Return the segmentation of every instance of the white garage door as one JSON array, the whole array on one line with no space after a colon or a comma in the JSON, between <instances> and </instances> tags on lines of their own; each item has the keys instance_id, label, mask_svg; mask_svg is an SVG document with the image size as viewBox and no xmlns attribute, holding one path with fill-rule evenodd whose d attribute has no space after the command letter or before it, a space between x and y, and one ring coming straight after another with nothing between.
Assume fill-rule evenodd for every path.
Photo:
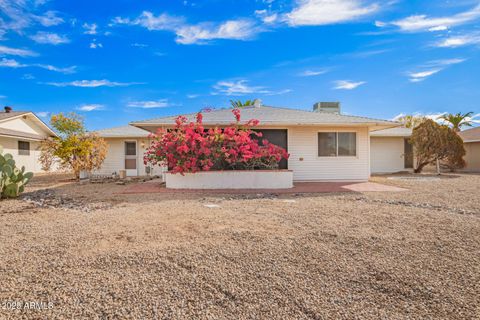
<instances>
[{"instance_id":1,"label":"white garage door","mask_svg":"<svg viewBox=\"0 0 480 320\"><path fill-rule=\"evenodd\" d=\"M371 159L371 173L390 173L402 171L405 171L404 148L404 137L371 137L370 145Z\"/></svg>"}]
</instances>

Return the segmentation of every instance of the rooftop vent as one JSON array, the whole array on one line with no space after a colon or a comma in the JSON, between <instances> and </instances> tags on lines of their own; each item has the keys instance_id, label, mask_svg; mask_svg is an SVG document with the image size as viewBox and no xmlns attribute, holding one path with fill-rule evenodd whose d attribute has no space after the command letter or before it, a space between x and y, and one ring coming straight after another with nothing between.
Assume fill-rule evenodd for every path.
<instances>
[{"instance_id":1,"label":"rooftop vent","mask_svg":"<svg viewBox=\"0 0 480 320\"><path fill-rule=\"evenodd\" d=\"M10 113L12 111L12 107L8 106L6 106L4 107L5 113Z\"/></svg>"},{"instance_id":2,"label":"rooftop vent","mask_svg":"<svg viewBox=\"0 0 480 320\"><path fill-rule=\"evenodd\" d=\"M318 102L313 105L313 111L318 112L323 112L340 114L340 102Z\"/></svg>"}]
</instances>

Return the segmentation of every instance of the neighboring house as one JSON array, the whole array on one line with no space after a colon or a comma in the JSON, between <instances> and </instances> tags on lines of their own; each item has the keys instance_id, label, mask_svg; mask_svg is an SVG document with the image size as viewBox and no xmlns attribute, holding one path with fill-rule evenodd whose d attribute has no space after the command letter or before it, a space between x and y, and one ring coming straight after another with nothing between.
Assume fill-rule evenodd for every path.
<instances>
[{"instance_id":1,"label":"neighboring house","mask_svg":"<svg viewBox=\"0 0 480 320\"><path fill-rule=\"evenodd\" d=\"M464 158L466 162L466 166L464 170L474 172L480 172L480 127L474 128L462 131L459 134L462 138L464 140L464 144L466 152L466 156Z\"/></svg>"},{"instance_id":2,"label":"neighboring house","mask_svg":"<svg viewBox=\"0 0 480 320\"><path fill-rule=\"evenodd\" d=\"M413 148L409 141L409 139L412 133L412 129L403 127L393 128L371 132L370 138L371 173L392 173L412 170L414 166Z\"/></svg>"},{"instance_id":3,"label":"neighboring house","mask_svg":"<svg viewBox=\"0 0 480 320\"><path fill-rule=\"evenodd\" d=\"M46 138L56 136L56 134L41 120L33 112L14 111L9 107L5 107L5 111L0 112L0 145L4 148L4 153L8 153L12 154L16 163L17 167L25 166L26 171L30 171L35 173L42 172L42 167L39 161L40 152L39 147L41 141Z\"/></svg>"},{"instance_id":4,"label":"neighboring house","mask_svg":"<svg viewBox=\"0 0 480 320\"><path fill-rule=\"evenodd\" d=\"M401 127L395 128L376 131L371 133L371 167L372 173L390 173L411 170L414 165L414 158L412 145L408 141L412 133L412 129ZM466 166L462 171L473 172L480 172L480 127L470 129L459 132L459 134L463 139L466 152L464 159L466 162ZM437 170L432 167L431 170Z\"/></svg>"},{"instance_id":5,"label":"neighboring house","mask_svg":"<svg viewBox=\"0 0 480 320\"><path fill-rule=\"evenodd\" d=\"M145 166L143 160L143 154L148 147L151 141L149 138L150 132L144 130L133 126L123 126L96 131L95 133L104 138L108 145L108 151L102 167L94 172L95 174L106 175L118 174L120 170L126 170L127 176L137 176L161 174L161 168L157 167L153 168L149 166Z\"/></svg>"},{"instance_id":6,"label":"neighboring house","mask_svg":"<svg viewBox=\"0 0 480 320\"><path fill-rule=\"evenodd\" d=\"M401 124L395 122L341 114L339 103L318 103L314 105L313 111L262 106L257 102L254 106L242 108L242 121L257 118L260 122L259 129L269 141L287 149L290 154L289 160L280 164L281 168L288 169L293 171L295 181L318 181L323 180L336 181L366 181L370 176L370 133L376 131L396 127ZM109 144L109 154L102 167L98 172L104 174L110 174L126 169L129 175L142 175L146 173L143 163L143 153L149 142L148 136L149 132L154 132L159 128L173 128L177 116L168 116L149 120L132 122L130 126L101 130L96 133L105 138ZM206 127L219 126L226 126L235 121L230 109L221 109L203 113L203 122ZM194 121L196 113L186 115L189 121Z\"/></svg>"}]
</instances>

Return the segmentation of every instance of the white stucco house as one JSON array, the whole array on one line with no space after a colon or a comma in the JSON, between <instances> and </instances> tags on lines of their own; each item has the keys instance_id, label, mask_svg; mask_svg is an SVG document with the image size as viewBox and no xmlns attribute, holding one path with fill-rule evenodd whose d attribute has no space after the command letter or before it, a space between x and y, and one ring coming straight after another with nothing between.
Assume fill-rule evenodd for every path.
<instances>
[{"instance_id":1,"label":"white stucco house","mask_svg":"<svg viewBox=\"0 0 480 320\"><path fill-rule=\"evenodd\" d=\"M55 132L51 129L39 118L34 113L27 111L14 111L9 107L5 107L4 111L0 112L0 145L4 148L4 153L8 153L12 154L18 167L25 166L26 171L37 173L42 172L42 168L41 164L38 160L40 155L39 147L40 141L48 137L56 136Z\"/></svg>"},{"instance_id":2,"label":"white stucco house","mask_svg":"<svg viewBox=\"0 0 480 320\"><path fill-rule=\"evenodd\" d=\"M294 181L363 181L368 180L372 172L384 172L403 171L402 147L404 142L403 136L395 137L396 144L402 143L395 147L382 143L381 136L376 136L374 144L375 153L398 152L397 155L384 154L385 157L399 157L390 165L386 165L389 161L380 159L381 155L373 155L374 161L372 168L372 154L371 139L375 132L400 126L398 122L341 114L339 103L316 103L311 111L265 106L257 103L253 106L242 108L242 121L257 119L261 122L258 128L269 141L287 149L290 155L289 160L280 162L280 168L292 170ZM143 152L149 144L148 133L155 132L160 128L172 128L177 115L146 120L131 122L129 126L96 131L100 136L106 139L109 145L109 154L103 166L98 172L104 174L111 174L120 170L127 170L127 175L144 175L148 172L143 164ZM220 109L203 113L203 123L206 127L225 126L235 121L230 109ZM196 114L187 114L188 120L193 122Z\"/></svg>"},{"instance_id":3,"label":"white stucco house","mask_svg":"<svg viewBox=\"0 0 480 320\"><path fill-rule=\"evenodd\" d=\"M412 133L412 129L403 127L398 127L394 128L375 131L370 133L370 154L371 172L372 174L393 173L413 170L414 164L414 157L413 148L409 141L409 139Z\"/></svg>"}]
</instances>

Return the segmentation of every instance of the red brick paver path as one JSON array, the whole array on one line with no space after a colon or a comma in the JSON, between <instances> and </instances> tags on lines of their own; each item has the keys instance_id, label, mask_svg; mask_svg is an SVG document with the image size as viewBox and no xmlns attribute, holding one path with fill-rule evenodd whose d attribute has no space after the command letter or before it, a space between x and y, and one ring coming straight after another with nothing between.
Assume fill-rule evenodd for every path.
<instances>
[{"instance_id":1,"label":"red brick paver path","mask_svg":"<svg viewBox=\"0 0 480 320\"><path fill-rule=\"evenodd\" d=\"M284 194L307 193L323 193L346 192L398 192L407 191L407 189L371 182L300 182L294 183L294 187L289 189L168 189L158 181L153 180L148 182L130 185L126 187L122 194L160 193L188 193L221 194L259 194L263 193Z\"/></svg>"}]
</instances>

